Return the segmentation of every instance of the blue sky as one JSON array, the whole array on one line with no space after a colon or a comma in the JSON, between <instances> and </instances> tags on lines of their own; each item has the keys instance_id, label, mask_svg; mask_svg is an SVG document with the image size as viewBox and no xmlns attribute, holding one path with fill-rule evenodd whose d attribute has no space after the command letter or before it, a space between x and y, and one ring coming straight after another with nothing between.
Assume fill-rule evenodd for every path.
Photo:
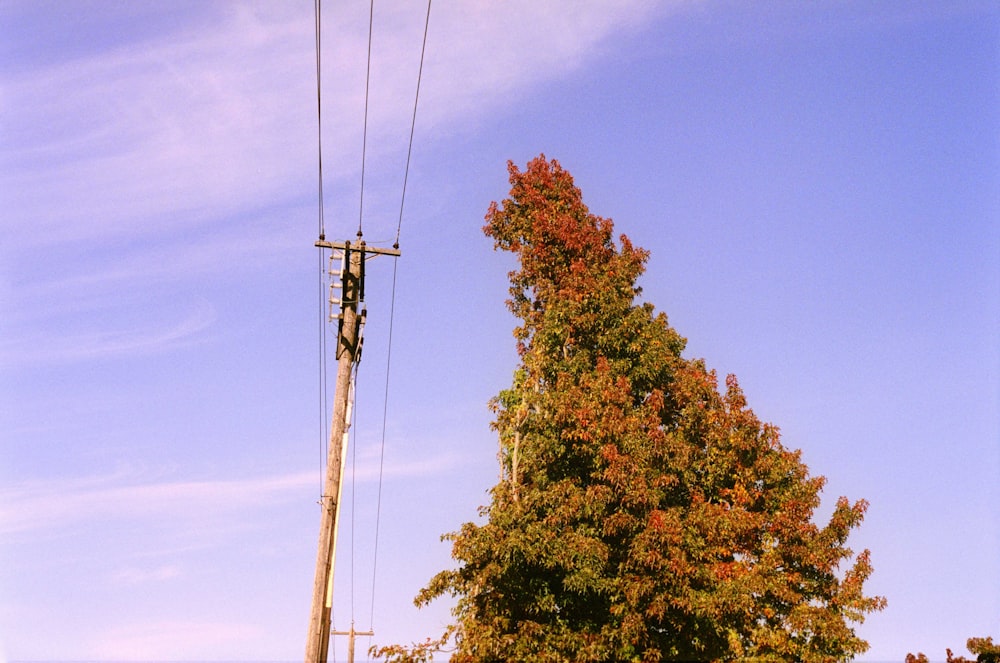
<instances>
[{"instance_id":1,"label":"blue sky","mask_svg":"<svg viewBox=\"0 0 1000 663\"><path fill-rule=\"evenodd\" d=\"M495 254L480 230L488 203L507 194L506 160L522 164L542 151L573 173L589 206L651 252L643 293L689 341L688 354L739 378L756 413L777 426L814 472L828 477L821 517L840 494L872 504L851 545L873 550L872 592L888 596L890 606L860 627L871 644L868 660L897 660L920 649L937 661L975 635L1000 636L1000 14L992 2L550 2L437 2L433 9L401 240L391 361L386 358L392 263L381 257L368 268L368 321L337 580L336 627L374 628L379 644L437 635L449 616L446 601L418 611L410 599L451 557L438 536L473 518L497 472L487 399L509 383L515 359L505 298L509 257ZM311 2L0 2L0 660L299 659L304 647L316 547L322 437L319 392L315 56ZM377 2L375 18L363 228L368 242L391 242L395 231L425 8L420 2ZM368 3L330 3L323 10L324 163L327 237L349 239L357 229ZM388 406L377 565L372 554L387 363Z\"/></svg>"}]
</instances>

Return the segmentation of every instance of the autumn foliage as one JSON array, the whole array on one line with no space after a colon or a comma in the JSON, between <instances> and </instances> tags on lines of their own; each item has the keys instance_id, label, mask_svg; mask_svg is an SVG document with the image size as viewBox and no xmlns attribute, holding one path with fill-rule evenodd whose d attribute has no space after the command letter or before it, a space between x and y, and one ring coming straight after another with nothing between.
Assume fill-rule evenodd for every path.
<instances>
[{"instance_id":1,"label":"autumn foliage","mask_svg":"<svg viewBox=\"0 0 1000 663\"><path fill-rule=\"evenodd\" d=\"M972 654L976 655L976 659L969 659L963 656L955 656L950 648L946 649L946 663L1000 663L1000 645L995 645L991 637L974 637L967 640L966 647ZM928 658L922 652L915 655L908 653L905 659L905 663L928 663Z\"/></svg>"},{"instance_id":2,"label":"autumn foliage","mask_svg":"<svg viewBox=\"0 0 1000 663\"><path fill-rule=\"evenodd\" d=\"M846 544L850 532L861 523L867 503L840 498L826 525L812 522L825 479L810 475L798 452L783 447L776 427L761 422L750 409L734 376L722 383L703 361L682 357L685 341L650 304L636 302L648 253L621 236L615 244L612 221L590 214L569 173L543 156L531 161L524 172L510 164L510 198L490 206L484 231L498 249L512 253L519 265L512 273L509 306L521 324L514 331L520 359L512 384L493 400L503 474L479 523L467 523L450 536L457 568L438 573L416 599L420 605L447 594L458 598L449 634L453 661L639 661L686 660L843 661L868 649L853 627L885 604L883 598L865 596L862 586L872 571L867 550L855 555Z\"/></svg>"}]
</instances>

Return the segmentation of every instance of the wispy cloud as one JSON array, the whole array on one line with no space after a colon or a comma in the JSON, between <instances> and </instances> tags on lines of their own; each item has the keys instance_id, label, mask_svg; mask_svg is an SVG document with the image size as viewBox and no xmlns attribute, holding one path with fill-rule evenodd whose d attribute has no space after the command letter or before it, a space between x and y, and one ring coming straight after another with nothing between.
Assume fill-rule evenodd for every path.
<instances>
[{"instance_id":1,"label":"wispy cloud","mask_svg":"<svg viewBox=\"0 0 1000 663\"><path fill-rule=\"evenodd\" d=\"M359 462L356 470L351 473L353 479L360 482L370 482L377 481L381 475L383 479L388 479L442 475L448 471L460 465L461 460L456 456L449 454L443 454L412 459L391 459L380 466L380 459L378 450L374 446L359 452Z\"/></svg>"},{"instance_id":2,"label":"wispy cloud","mask_svg":"<svg viewBox=\"0 0 1000 663\"><path fill-rule=\"evenodd\" d=\"M574 3L571 10L564 4L519 0L505 3L482 2L452 3L435 13L428 71L431 75L428 109L430 123L446 122L462 115L476 115L499 105L514 103L518 97L540 83L561 78L602 55L609 40L652 19L656 15L675 7L693 3L632 0L610 3L599 0L586 0Z\"/></svg>"},{"instance_id":3,"label":"wispy cloud","mask_svg":"<svg viewBox=\"0 0 1000 663\"><path fill-rule=\"evenodd\" d=\"M9 261L10 276L5 281L0 274L0 300L9 336L12 324L72 327L72 321L90 317L110 304L121 306L129 299L122 294L148 293L155 286L182 284L199 284L209 277L218 277L220 270L228 270L234 280L247 272L270 269L283 260L287 264L289 252L303 251L301 236L289 232L287 220L257 217L244 220L241 233L227 227L211 228L199 233L187 233L184 239L142 242L115 253L110 260L100 254L73 256L71 260L51 261L59 269L31 270L29 265L17 266L28 261L30 257L13 256Z\"/></svg>"},{"instance_id":4,"label":"wispy cloud","mask_svg":"<svg viewBox=\"0 0 1000 663\"><path fill-rule=\"evenodd\" d=\"M314 47L311 12L255 11L237 8L218 24L180 32L11 76L4 84L0 115L6 139L0 162L6 232L19 243L78 240L110 234L147 234L158 229L190 226L224 215L309 194L314 189L315 135ZM420 125L425 133L467 121L516 99L519 90L562 76L598 55L602 43L671 4L644 0L577 2L572 10L526 0L502 3L474 2L439 5L433 14ZM412 105L423 20L421 3L397 2L380 10L373 48L370 150L402 152ZM334 9L324 23L329 175L340 177L356 173L360 134L366 33L348 9Z\"/></svg>"},{"instance_id":5,"label":"wispy cloud","mask_svg":"<svg viewBox=\"0 0 1000 663\"><path fill-rule=\"evenodd\" d=\"M155 582L160 582L177 578L182 575L181 569L176 565L160 565L150 568L145 568L129 567L120 569L112 574L112 581L118 584L129 585L140 585Z\"/></svg>"},{"instance_id":6,"label":"wispy cloud","mask_svg":"<svg viewBox=\"0 0 1000 663\"><path fill-rule=\"evenodd\" d=\"M297 473L288 475L240 480L166 481L139 483L127 474L71 479L66 481L46 480L19 482L0 489L0 532L9 534L36 529L49 529L68 522L99 521L118 518L181 517L197 517L230 512L251 505L286 499L308 485L315 484L315 473Z\"/></svg>"},{"instance_id":7,"label":"wispy cloud","mask_svg":"<svg viewBox=\"0 0 1000 663\"><path fill-rule=\"evenodd\" d=\"M178 522L197 521L242 510L252 506L274 505L300 498L318 485L320 478L316 470L270 476L235 479L200 480L158 480L142 482L135 472L125 471L109 475L60 480L51 479L16 482L0 487L0 536L40 530L51 530L64 524L139 518ZM458 464L458 459L450 456L437 456L413 462L397 461L386 464L382 471L383 479L439 475ZM368 482L378 480L379 474L378 459L370 456L362 460L353 476L355 481Z\"/></svg>"},{"instance_id":8,"label":"wispy cloud","mask_svg":"<svg viewBox=\"0 0 1000 663\"><path fill-rule=\"evenodd\" d=\"M94 636L91 644L82 646L87 652L89 658L96 660L188 660L204 658L204 653L209 651L240 650L244 648L243 643L256 639L259 635L258 629L249 625L232 622L218 622L162 620L116 626L103 633Z\"/></svg>"},{"instance_id":9,"label":"wispy cloud","mask_svg":"<svg viewBox=\"0 0 1000 663\"><path fill-rule=\"evenodd\" d=\"M307 133L290 129L309 120L304 107L309 91L306 78L289 74L309 66L309 20L278 15L267 23L239 11L220 29L169 35L164 39L130 46L16 76L5 85L3 119L8 140L0 165L6 207L5 223L20 242L77 240L110 233L146 234L162 226L189 226L224 211L245 209L278 194L276 188L289 182L292 170L306 164Z\"/></svg>"},{"instance_id":10,"label":"wispy cloud","mask_svg":"<svg viewBox=\"0 0 1000 663\"><path fill-rule=\"evenodd\" d=\"M159 326L151 326L148 322L140 328L116 326L110 329L98 329L67 331L61 327L54 327L44 332L5 338L0 344L0 367L9 368L22 364L63 363L99 359L115 356L128 356L152 354L169 350L196 342L200 334L210 327L215 318L214 308L205 301L196 303L193 309L179 319Z\"/></svg>"}]
</instances>

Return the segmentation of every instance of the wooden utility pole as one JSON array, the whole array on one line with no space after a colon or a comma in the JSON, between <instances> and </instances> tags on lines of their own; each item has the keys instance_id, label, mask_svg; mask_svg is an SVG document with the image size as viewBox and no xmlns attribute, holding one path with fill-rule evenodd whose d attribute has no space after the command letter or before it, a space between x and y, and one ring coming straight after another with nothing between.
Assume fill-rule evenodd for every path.
<instances>
[{"instance_id":1,"label":"wooden utility pole","mask_svg":"<svg viewBox=\"0 0 1000 663\"><path fill-rule=\"evenodd\" d=\"M353 621L350 628L348 631L336 631L332 633L335 635L344 635L348 636L348 663L354 663L355 643L355 639L357 635L366 636L372 636L375 634L371 630L363 632L355 631Z\"/></svg>"},{"instance_id":2,"label":"wooden utility pole","mask_svg":"<svg viewBox=\"0 0 1000 663\"><path fill-rule=\"evenodd\" d=\"M362 323L365 313L358 314L358 305L364 301L364 269L366 254L375 254L400 256L399 250L366 246L359 231L357 242L328 242L322 239L316 242L317 247L343 251L344 265L341 275L342 285L336 356L338 363L328 455L323 494L321 500L321 519L316 569L305 659L305 663L326 663L331 633L331 611L333 596L333 575L343 470L347 455L348 433L352 395L352 376L359 357ZM350 647L352 651L355 632L352 624L350 632L342 633L350 636Z\"/></svg>"}]
</instances>

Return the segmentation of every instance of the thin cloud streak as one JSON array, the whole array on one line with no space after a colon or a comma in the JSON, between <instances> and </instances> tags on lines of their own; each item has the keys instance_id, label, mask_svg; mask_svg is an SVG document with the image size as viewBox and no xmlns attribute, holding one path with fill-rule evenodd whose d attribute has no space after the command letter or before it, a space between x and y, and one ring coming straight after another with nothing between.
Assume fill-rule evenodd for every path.
<instances>
[{"instance_id":1,"label":"thin cloud streak","mask_svg":"<svg viewBox=\"0 0 1000 663\"><path fill-rule=\"evenodd\" d=\"M52 480L23 482L3 489L0 510L0 533L9 534L37 529L49 529L65 523L120 518L147 518L151 515L177 517L227 512L247 505L264 503L287 497L316 480L314 474L300 473L288 475L247 480L187 481L122 485L123 476L83 478L61 482Z\"/></svg>"},{"instance_id":2,"label":"thin cloud streak","mask_svg":"<svg viewBox=\"0 0 1000 663\"><path fill-rule=\"evenodd\" d=\"M227 270L239 275L246 267L260 270L286 259L290 253L303 250L302 243L288 232L287 223L282 220L278 223L266 217L246 220L241 225L242 233L225 227L194 237L188 232L184 241L179 238L162 241L144 243L122 254L114 261L93 260L65 265L61 270L32 274L33 278L7 284L5 294L5 322L39 322L56 317L91 313L109 302L120 302L122 289L135 290L137 283L148 289L152 285L198 282ZM239 270L233 270L233 265L248 266Z\"/></svg>"},{"instance_id":3,"label":"thin cloud streak","mask_svg":"<svg viewBox=\"0 0 1000 663\"><path fill-rule=\"evenodd\" d=\"M113 574L111 580L116 583L130 586L165 581L181 577L182 573L181 569L175 565L162 565L154 568L146 569L131 567L120 569Z\"/></svg>"},{"instance_id":4,"label":"thin cloud streak","mask_svg":"<svg viewBox=\"0 0 1000 663\"><path fill-rule=\"evenodd\" d=\"M116 626L104 633L96 635L90 645L85 647L89 658L96 660L162 660L166 658L173 660L197 659L203 652L223 648L239 648L241 644L259 637L258 629L250 625L233 622L222 622L206 623L202 621L161 620Z\"/></svg>"},{"instance_id":5,"label":"thin cloud streak","mask_svg":"<svg viewBox=\"0 0 1000 663\"><path fill-rule=\"evenodd\" d=\"M514 103L520 96L541 83L562 78L603 54L605 44L612 38L644 24L660 14L696 3L689 0L666 2L650 0L627 0L615 3L593 0L574 3L572 11L559 4L521 0L502 3L481 2L455 3L434 10L431 38L432 42L427 70L429 75L427 99L431 100L423 109L422 119L433 125L447 125L460 116L476 116L487 110ZM438 42L438 35L448 35Z\"/></svg>"},{"instance_id":6,"label":"thin cloud streak","mask_svg":"<svg viewBox=\"0 0 1000 663\"><path fill-rule=\"evenodd\" d=\"M0 535L10 535L37 530L50 530L67 523L151 517L179 520L204 518L242 510L249 506L274 505L298 499L317 486L319 476L315 470L249 479L131 483L127 473L62 481L40 480L17 483L0 489ZM381 473L384 479L421 477L440 475L459 464L453 456L438 456L414 462L387 463ZM377 462L362 462L353 476L359 483L376 481L380 473Z\"/></svg>"},{"instance_id":7,"label":"thin cloud streak","mask_svg":"<svg viewBox=\"0 0 1000 663\"><path fill-rule=\"evenodd\" d=\"M23 365L28 365L68 363L122 356L148 355L170 350L197 342L199 335L212 325L216 317L214 309L206 302L201 302L180 320L159 328L95 330L53 334L37 333L29 337L23 336L0 343L0 366L7 368Z\"/></svg>"}]
</instances>

